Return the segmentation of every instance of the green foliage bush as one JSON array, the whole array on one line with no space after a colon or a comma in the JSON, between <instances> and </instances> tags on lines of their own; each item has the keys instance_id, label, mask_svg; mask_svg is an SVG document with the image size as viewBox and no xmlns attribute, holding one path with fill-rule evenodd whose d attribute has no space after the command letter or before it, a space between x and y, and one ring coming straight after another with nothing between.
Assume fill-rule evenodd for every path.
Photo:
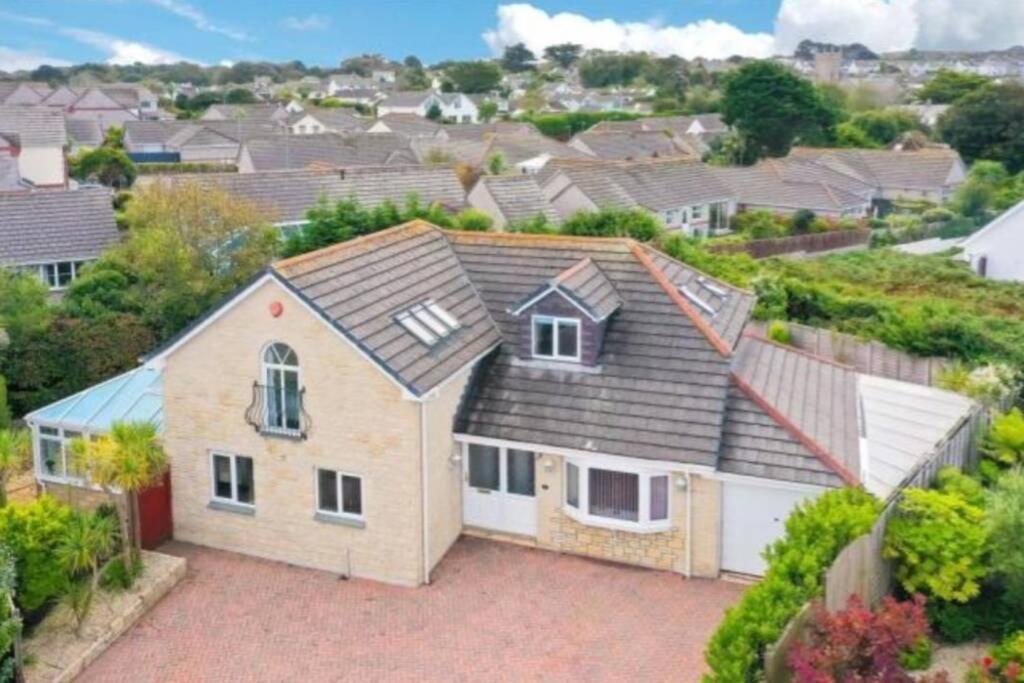
<instances>
[{"instance_id":1,"label":"green foliage bush","mask_svg":"<svg viewBox=\"0 0 1024 683\"><path fill-rule=\"evenodd\" d=\"M900 665L908 671L920 671L928 669L931 665L932 661L934 648L931 640L926 637L922 637L917 641L913 647L901 654L900 659Z\"/></svg>"},{"instance_id":2,"label":"green foliage bush","mask_svg":"<svg viewBox=\"0 0 1024 683\"><path fill-rule=\"evenodd\" d=\"M593 237L628 237L645 242L653 241L663 233L663 227L659 220L646 210L640 209L604 208L597 212L578 212L563 223L561 230L562 234Z\"/></svg>"},{"instance_id":3,"label":"green foliage bush","mask_svg":"<svg viewBox=\"0 0 1024 683\"><path fill-rule=\"evenodd\" d=\"M134 562L131 567L127 568L122 557L118 556L107 562L101 573L100 584L103 588L111 590L127 590L133 586L136 579L142 575L144 568L142 562Z\"/></svg>"},{"instance_id":4,"label":"green foliage bush","mask_svg":"<svg viewBox=\"0 0 1024 683\"><path fill-rule=\"evenodd\" d=\"M982 449L987 456L1005 467L1011 467L1020 464L1024 464L1024 414L1020 409L1015 407L1008 412L994 418L984 439Z\"/></svg>"},{"instance_id":5,"label":"green foliage bush","mask_svg":"<svg viewBox=\"0 0 1024 683\"><path fill-rule=\"evenodd\" d=\"M490 215L478 209L469 208L460 212L455 216L454 223L458 229L470 231L478 231L485 232L491 230L493 224L493 220Z\"/></svg>"},{"instance_id":6,"label":"green foliage bush","mask_svg":"<svg viewBox=\"0 0 1024 683\"><path fill-rule=\"evenodd\" d=\"M14 557L6 546L0 545L0 681L7 683L15 680L14 673L13 646L22 626L21 619L12 607L14 603L16 584L16 570Z\"/></svg>"},{"instance_id":7,"label":"green foliage bush","mask_svg":"<svg viewBox=\"0 0 1024 683\"><path fill-rule=\"evenodd\" d=\"M48 496L43 496L30 503L22 504L12 504L0 509L0 537L11 551L15 559L17 572L16 599L19 608L27 615L41 609L49 602L63 594L68 585L68 577L57 558L56 550L77 514L69 507Z\"/></svg>"},{"instance_id":8,"label":"green foliage bush","mask_svg":"<svg viewBox=\"0 0 1024 683\"><path fill-rule=\"evenodd\" d=\"M712 673L706 679L716 683L743 683L757 679L762 670L765 648L776 641L789 621L808 600L821 595L823 572L849 542L869 531L877 519L882 505L864 490L847 488L828 491L816 499L799 505L786 520L786 534L763 553L768 564L763 580L748 589L739 603L729 610L709 643L705 656Z\"/></svg>"},{"instance_id":9,"label":"green foliage bush","mask_svg":"<svg viewBox=\"0 0 1024 683\"><path fill-rule=\"evenodd\" d=\"M12 419L12 415L8 399L7 382L3 375L0 375L0 430L5 430L11 427Z\"/></svg>"},{"instance_id":10,"label":"green foliage bush","mask_svg":"<svg viewBox=\"0 0 1024 683\"><path fill-rule=\"evenodd\" d=\"M1024 475L1019 470L1006 473L996 483L989 495L986 520L990 542L990 568L994 578L1004 590L1007 600L1024 608Z\"/></svg>"},{"instance_id":11,"label":"green foliage bush","mask_svg":"<svg viewBox=\"0 0 1024 683\"><path fill-rule=\"evenodd\" d=\"M563 141L567 140L577 133L584 131L602 121L626 121L639 119L639 115L625 112L570 112L572 113L549 114L530 114L520 117L521 121L531 123L544 135Z\"/></svg>"},{"instance_id":12,"label":"green foliage bush","mask_svg":"<svg viewBox=\"0 0 1024 683\"><path fill-rule=\"evenodd\" d=\"M784 216L765 210L743 211L734 215L731 220L731 226L734 231L738 232L751 239L768 239L786 236L790 229L790 221ZM811 219L813 222L813 213Z\"/></svg>"},{"instance_id":13,"label":"green foliage bush","mask_svg":"<svg viewBox=\"0 0 1024 683\"><path fill-rule=\"evenodd\" d=\"M781 344L790 345L792 341L790 331L788 327L784 322L776 320L771 322L768 328L767 333L768 338Z\"/></svg>"},{"instance_id":14,"label":"green foliage bush","mask_svg":"<svg viewBox=\"0 0 1024 683\"><path fill-rule=\"evenodd\" d=\"M987 570L984 560L987 540L983 509L969 502L955 490L907 489L888 525L883 555L895 561L895 575L904 590L910 593L922 592L927 596L954 602L966 602L978 595Z\"/></svg>"},{"instance_id":15,"label":"green foliage bush","mask_svg":"<svg viewBox=\"0 0 1024 683\"><path fill-rule=\"evenodd\" d=\"M999 639L1016 630L1024 629L1024 612L1019 605L1007 600L1001 588L989 582L984 585L979 596L965 604L938 600L930 600L926 607L931 625L944 642L957 643L978 639Z\"/></svg>"}]
</instances>

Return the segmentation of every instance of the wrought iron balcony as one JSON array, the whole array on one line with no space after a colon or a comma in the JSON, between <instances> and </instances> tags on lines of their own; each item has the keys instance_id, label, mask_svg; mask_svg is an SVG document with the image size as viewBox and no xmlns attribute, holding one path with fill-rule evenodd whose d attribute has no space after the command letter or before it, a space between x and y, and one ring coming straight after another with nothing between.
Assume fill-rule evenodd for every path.
<instances>
[{"instance_id":1,"label":"wrought iron balcony","mask_svg":"<svg viewBox=\"0 0 1024 683\"><path fill-rule=\"evenodd\" d=\"M304 402L305 388L292 388L264 385L254 382L252 389L252 401L245 413L246 422L261 434L299 439L306 439L311 428L311 419L306 411Z\"/></svg>"}]
</instances>

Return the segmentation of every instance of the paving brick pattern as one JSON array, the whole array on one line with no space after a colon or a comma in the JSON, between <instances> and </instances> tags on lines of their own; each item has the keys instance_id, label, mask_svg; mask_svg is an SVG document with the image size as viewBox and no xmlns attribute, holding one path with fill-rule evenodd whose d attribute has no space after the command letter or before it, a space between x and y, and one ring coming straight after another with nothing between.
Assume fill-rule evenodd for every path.
<instances>
[{"instance_id":1,"label":"paving brick pattern","mask_svg":"<svg viewBox=\"0 0 1024 683\"><path fill-rule=\"evenodd\" d=\"M464 536L436 569L433 584L419 589L400 588L365 580L344 581L331 574L180 543L169 543L160 550L188 558L187 578L79 678L88 683L203 681L563 681L698 681L703 669L703 647L727 607L737 600L744 587L720 581L682 579L678 574L634 568Z\"/></svg>"}]
</instances>

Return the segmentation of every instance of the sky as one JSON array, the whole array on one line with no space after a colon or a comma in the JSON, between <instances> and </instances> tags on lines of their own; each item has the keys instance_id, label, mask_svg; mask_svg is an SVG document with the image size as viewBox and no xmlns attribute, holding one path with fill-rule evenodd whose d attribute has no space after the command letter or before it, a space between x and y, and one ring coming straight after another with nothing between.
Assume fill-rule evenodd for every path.
<instances>
[{"instance_id":1,"label":"sky","mask_svg":"<svg viewBox=\"0 0 1024 683\"><path fill-rule=\"evenodd\" d=\"M297 58L309 65L335 66L343 57L369 52L381 53L399 60L412 53L428 63L446 59L482 58L497 55L508 45L523 42L537 53L551 43L576 42L590 48L649 51L663 55L722 58L735 54L757 57L788 53L803 38L840 43L861 42L878 51L910 49L998 49L1024 43L1024 0L533 0L521 3L471 0L0 0L0 70L32 69L41 64L64 65L86 61L118 63L160 63L186 60L206 64L227 64L243 60L289 61Z\"/></svg>"}]
</instances>

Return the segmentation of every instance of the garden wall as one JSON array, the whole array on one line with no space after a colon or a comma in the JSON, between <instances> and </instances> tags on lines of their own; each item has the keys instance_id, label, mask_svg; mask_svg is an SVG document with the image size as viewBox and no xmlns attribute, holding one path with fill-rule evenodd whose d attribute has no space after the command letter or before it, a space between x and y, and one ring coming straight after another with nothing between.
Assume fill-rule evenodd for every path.
<instances>
[{"instance_id":1,"label":"garden wall","mask_svg":"<svg viewBox=\"0 0 1024 683\"><path fill-rule=\"evenodd\" d=\"M746 253L756 259L789 254L821 253L831 251L858 248L867 248L871 240L872 230L842 230L778 238L754 240L748 242L727 244L709 244L708 248L710 252L730 254Z\"/></svg>"},{"instance_id":2,"label":"garden wall","mask_svg":"<svg viewBox=\"0 0 1024 683\"><path fill-rule=\"evenodd\" d=\"M951 364L950 360L939 357L918 357L889 347L877 341L864 341L850 334L789 322L785 322L790 335L790 344L794 347L854 367L858 372L923 385L934 386L943 370L947 369ZM750 325L762 335L766 335L767 326L763 323L755 322Z\"/></svg>"}]
</instances>

